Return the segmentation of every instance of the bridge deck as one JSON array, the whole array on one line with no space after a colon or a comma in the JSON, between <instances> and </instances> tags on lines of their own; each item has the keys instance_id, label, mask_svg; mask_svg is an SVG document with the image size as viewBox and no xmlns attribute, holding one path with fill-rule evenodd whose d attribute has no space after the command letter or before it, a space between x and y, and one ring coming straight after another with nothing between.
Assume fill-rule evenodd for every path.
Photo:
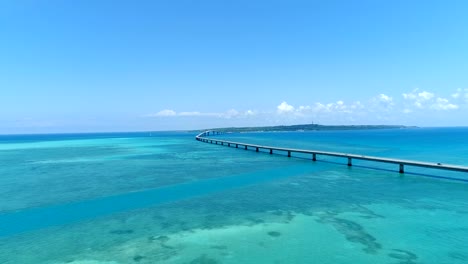
<instances>
[{"instance_id":1,"label":"bridge deck","mask_svg":"<svg viewBox=\"0 0 468 264\"><path fill-rule=\"evenodd\" d=\"M348 158L348 166L352 166L352 159L362 160L386 163L397 164L399 165L399 172L404 173L404 166L408 165L409 166L421 167L462 172L468 172L468 167L463 166L446 164L416 161L399 159L378 157L344 153L315 150L297 149L260 145L238 142L217 139L207 138L210 134L220 134L220 132L212 131L206 131L196 136L196 140L204 142L213 143L231 146L232 145L237 147L241 146L245 148L254 148L257 152L261 149L269 150L271 155L275 151L286 152L290 158L292 153L296 153L311 154L314 161L316 160L316 156L319 155Z\"/></svg>"}]
</instances>

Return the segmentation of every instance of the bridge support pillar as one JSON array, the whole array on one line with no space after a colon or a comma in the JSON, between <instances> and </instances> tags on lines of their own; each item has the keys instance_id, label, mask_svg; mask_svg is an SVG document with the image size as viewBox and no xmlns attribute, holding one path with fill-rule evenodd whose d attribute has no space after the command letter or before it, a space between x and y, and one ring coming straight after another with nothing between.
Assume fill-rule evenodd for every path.
<instances>
[{"instance_id":1,"label":"bridge support pillar","mask_svg":"<svg viewBox=\"0 0 468 264\"><path fill-rule=\"evenodd\" d=\"M291 157L291 151L288 151L288 157Z\"/></svg>"},{"instance_id":2,"label":"bridge support pillar","mask_svg":"<svg viewBox=\"0 0 468 264\"><path fill-rule=\"evenodd\" d=\"M273 149L270 149L270 152L268 153L273 154Z\"/></svg>"},{"instance_id":3,"label":"bridge support pillar","mask_svg":"<svg viewBox=\"0 0 468 264\"><path fill-rule=\"evenodd\" d=\"M247 150L247 145L245 145L245 150Z\"/></svg>"},{"instance_id":4,"label":"bridge support pillar","mask_svg":"<svg viewBox=\"0 0 468 264\"><path fill-rule=\"evenodd\" d=\"M404 173L404 165L403 164L399 164L399 173Z\"/></svg>"},{"instance_id":5,"label":"bridge support pillar","mask_svg":"<svg viewBox=\"0 0 468 264\"><path fill-rule=\"evenodd\" d=\"M256 152L259 152L259 148L257 146L256 148Z\"/></svg>"},{"instance_id":6,"label":"bridge support pillar","mask_svg":"<svg viewBox=\"0 0 468 264\"><path fill-rule=\"evenodd\" d=\"M312 156L312 161L316 161L316 153L313 153Z\"/></svg>"},{"instance_id":7,"label":"bridge support pillar","mask_svg":"<svg viewBox=\"0 0 468 264\"><path fill-rule=\"evenodd\" d=\"M352 159L348 157L348 164L346 165L351 166L352 166Z\"/></svg>"}]
</instances>

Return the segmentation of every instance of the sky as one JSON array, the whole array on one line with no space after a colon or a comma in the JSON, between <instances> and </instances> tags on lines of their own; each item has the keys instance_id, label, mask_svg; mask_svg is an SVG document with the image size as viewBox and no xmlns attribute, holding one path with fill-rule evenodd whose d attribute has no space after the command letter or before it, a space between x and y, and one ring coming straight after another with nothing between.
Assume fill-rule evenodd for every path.
<instances>
[{"instance_id":1,"label":"sky","mask_svg":"<svg viewBox=\"0 0 468 264\"><path fill-rule=\"evenodd\" d=\"M1 0L0 5L0 134L31 133L182 130L222 127L303 124L374 124L432 126L468 126L468 1L370 0L366 1L310 0L306 1L286 0L224 0L160 0L156 1L82 0L73 1L59 0Z\"/></svg>"}]
</instances>

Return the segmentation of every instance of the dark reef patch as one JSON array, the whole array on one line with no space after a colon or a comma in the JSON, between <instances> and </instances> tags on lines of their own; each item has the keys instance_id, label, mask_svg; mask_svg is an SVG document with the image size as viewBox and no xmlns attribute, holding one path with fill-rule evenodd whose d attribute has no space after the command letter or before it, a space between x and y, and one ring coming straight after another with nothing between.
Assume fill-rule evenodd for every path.
<instances>
[{"instance_id":1,"label":"dark reef patch","mask_svg":"<svg viewBox=\"0 0 468 264\"><path fill-rule=\"evenodd\" d=\"M211 246L211 248L219 250L226 250L227 248L227 246L223 245L214 245L216 246Z\"/></svg>"},{"instance_id":2,"label":"dark reef patch","mask_svg":"<svg viewBox=\"0 0 468 264\"><path fill-rule=\"evenodd\" d=\"M274 215L279 216L283 215L283 211L279 210L276 210L271 213Z\"/></svg>"},{"instance_id":3,"label":"dark reef patch","mask_svg":"<svg viewBox=\"0 0 468 264\"><path fill-rule=\"evenodd\" d=\"M416 264L416 260L418 259L418 256L410 251L398 249L392 249L393 252L388 254L389 257L399 260L398 264Z\"/></svg>"},{"instance_id":4,"label":"dark reef patch","mask_svg":"<svg viewBox=\"0 0 468 264\"><path fill-rule=\"evenodd\" d=\"M125 229L127 230L113 230L108 233L112 234L121 235L127 234L131 234L135 232L134 231L130 229Z\"/></svg>"},{"instance_id":5,"label":"dark reef patch","mask_svg":"<svg viewBox=\"0 0 468 264\"><path fill-rule=\"evenodd\" d=\"M161 228L163 229L167 229L173 226L175 224L168 222L162 222L161 224Z\"/></svg>"},{"instance_id":6,"label":"dark reef patch","mask_svg":"<svg viewBox=\"0 0 468 264\"><path fill-rule=\"evenodd\" d=\"M281 233L276 231L271 231L267 233L269 236L273 237L277 237L281 236Z\"/></svg>"},{"instance_id":7,"label":"dark reef patch","mask_svg":"<svg viewBox=\"0 0 468 264\"><path fill-rule=\"evenodd\" d=\"M220 262L215 259L207 257L206 254L204 254L197 258L192 260L189 264L220 264Z\"/></svg>"},{"instance_id":8,"label":"dark reef patch","mask_svg":"<svg viewBox=\"0 0 468 264\"><path fill-rule=\"evenodd\" d=\"M375 254L382 248L381 244L377 242L375 237L366 232L363 227L359 224L353 221L341 218L336 217L336 213L330 212L326 212L323 214L319 215L319 222L322 223L330 224L335 227L337 231L344 235L347 240L354 243L358 243L364 245L363 251L370 254Z\"/></svg>"},{"instance_id":9,"label":"dark reef patch","mask_svg":"<svg viewBox=\"0 0 468 264\"><path fill-rule=\"evenodd\" d=\"M262 219L249 217L250 218L246 218L246 220L248 220L253 225L265 223L266 222Z\"/></svg>"},{"instance_id":10,"label":"dark reef patch","mask_svg":"<svg viewBox=\"0 0 468 264\"><path fill-rule=\"evenodd\" d=\"M133 261L138 262L144 259L146 257L139 255L137 255L133 257Z\"/></svg>"},{"instance_id":11,"label":"dark reef patch","mask_svg":"<svg viewBox=\"0 0 468 264\"><path fill-rule=\"evenodd\" d=\"M384 218L386 218L382 215L380 215L378 214L366 207L361 205L354 205L352 209L352 210L361 214L360 217L365 219Z\"/></svg>"},{"instance_id":12,"label":"dark reef patch","mask_svg":"<svg viewBox=\"0 0 468 264\"><path fill-rule=\"evenodd\" d=\"M164 235L156 237L156 240L161 242L162 243L167 243L165 242L169 241L170 238L167 236Z\"/></svg>"},{"instance_id":13,"label":"dark reef patch","mask_svg":"<svg viewBox=\"0 0 468 264\"><path fill-rule=\"evenodd\" d=\"M292 212L288 211L287 213L287 217L286 219L288 223L292 221L295 217L295 216Z\"/></svg>"}]
</instances>

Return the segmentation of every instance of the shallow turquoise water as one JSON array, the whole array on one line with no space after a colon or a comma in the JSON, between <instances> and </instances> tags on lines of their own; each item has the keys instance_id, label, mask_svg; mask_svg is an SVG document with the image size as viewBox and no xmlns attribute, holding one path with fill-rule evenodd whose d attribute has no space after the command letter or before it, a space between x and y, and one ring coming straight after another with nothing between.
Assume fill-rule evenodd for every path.
<instances>
[{"instance_id":1,"label":"shallow turquoise water","mask_svg":"<svg viewBox=\"0 0 468 264\"><path fill-rule=\"evenodd\" d=\"M310 157L288 158L281 155L270 155L198 142L194 140L194 133L169 133L137 133L13 136L0 136L0 263L68 263L81 264L104 263L468 263L468 191L466 182L433 177L447 177L468 180L467 174L407 167L407 173L401 177L394 166L355 162L357 166L348 168L342 159L322 158L317 162L311 162ZM227 134L218 137L239 141L298 148L325 150L455 164L468 166L468 128L426 128L395 130L314 132Z\"/></svg>"}]
</instances>

